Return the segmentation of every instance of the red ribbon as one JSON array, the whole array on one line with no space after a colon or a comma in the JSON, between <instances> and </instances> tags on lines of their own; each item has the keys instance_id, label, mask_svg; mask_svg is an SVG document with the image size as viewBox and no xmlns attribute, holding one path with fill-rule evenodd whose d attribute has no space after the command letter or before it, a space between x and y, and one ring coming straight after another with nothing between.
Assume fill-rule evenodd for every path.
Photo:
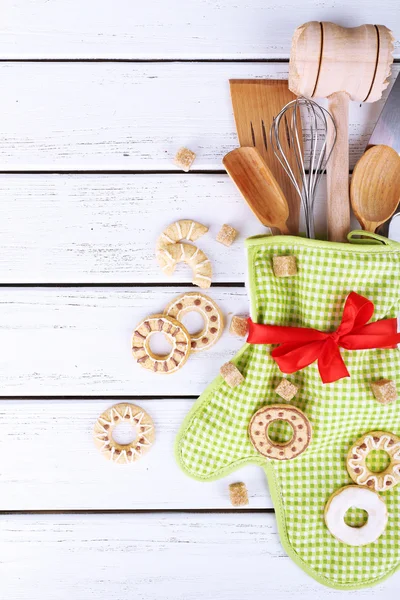
<instances>
[{"instance_id":1,"label":"red ribbon","mask_svg":"<svg viewBox=\"0 0 400 600\"><path fill-rule=\"evenodd\" d=\"M374 312L374 305L371 301L355 292L351 292L346 299L341 323L336 331L329 333L310 328L267 325L254 323L249 317L249 333L247 342L254 344L280 344L270 353L283 373L293 373L304 368L317 360L319 372L323 383L330 383L350 376L342 357L339 348L343 348L347 350L360 350L378 348L395 348L400 341L400 333L397 333L397 318L386 319L367 324Z\"/></svg>"}]
</instances>

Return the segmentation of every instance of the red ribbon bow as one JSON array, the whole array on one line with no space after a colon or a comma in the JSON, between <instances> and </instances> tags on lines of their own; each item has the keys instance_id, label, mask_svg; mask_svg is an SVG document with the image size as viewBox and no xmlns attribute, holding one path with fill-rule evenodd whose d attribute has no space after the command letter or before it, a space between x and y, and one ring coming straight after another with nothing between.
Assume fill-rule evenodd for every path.
<instances>
[{"instance_id":1,"label":"red ribbon bow","mask_svg":"<svg viewBox=\"0 0 400 600\"><path fill-rule=\"evenodd\" d=\"M341 323L336 331L329 333L310 328L256 324L249 317L249 333L247 342L254 344L280 344L272 351L271 355L278 365L281 371L285 373L292 373L304 368L317 360L319 372L323 383L330 383L350 376L342 357L339 347L349 350L360 350L376 348L394 348L400 341L400 333L397 333L397 318L386 319L367 324L374 312L374 305L371 301L355 292L351 292L346 299Z\"/></svg>"}]
</instances>

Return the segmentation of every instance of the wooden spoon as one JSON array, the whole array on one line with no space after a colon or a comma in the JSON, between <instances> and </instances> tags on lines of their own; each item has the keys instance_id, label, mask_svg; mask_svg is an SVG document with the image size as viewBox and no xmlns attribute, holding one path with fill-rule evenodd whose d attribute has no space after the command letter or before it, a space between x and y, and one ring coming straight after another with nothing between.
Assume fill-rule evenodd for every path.
<instances>
[{"instance_id":1,"label":"wooden spoon","mask_svg":"<svg viewBox=\"0 0 400 600\"><path fill-rule=\"evenodd\" d=\"M288 204L279 185L257 149L252 147L242 147L229 152L223 159L223 163L229 175L236 185L251 209L263 225L273 228L278 228L282 234L288 234L289 232L286 222L289 216Z\"/></svg>"},{"instance_id":2,"label":"wooden spoon","mask_svg":"<svg viewBox=\"0 0 400 600\"><path fill-rule=\"evenodd\" d=\"M378 145L370 148L359 160L354 169L351 181L350 194L352 207L355 215L364 230L373 232L393 215L400 201L400 156L391 147L384 145Z\"/></svg>"}]
</instances>

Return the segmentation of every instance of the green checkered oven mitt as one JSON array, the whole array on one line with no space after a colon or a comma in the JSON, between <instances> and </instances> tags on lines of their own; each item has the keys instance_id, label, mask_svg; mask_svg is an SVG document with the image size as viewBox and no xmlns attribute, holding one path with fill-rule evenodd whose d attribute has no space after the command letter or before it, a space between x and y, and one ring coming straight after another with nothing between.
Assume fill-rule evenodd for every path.
<instances>
[{"instance_id":1,"label":"green checkered oven mitt","mask_svg":"<svg viewBox=\"0 0 400 600\"><path fill-rule=\"evenodd\" d=\"M249 439L248 428L251 416L262 407L283 402L274 391L283 376L270 354L272 346L246 344L232 361L245 377L245 381L232 390L220 376L204 391L185 420L176 440L176 459L187 474L199 480L210 481L224 476L246 464L257 464L265 469L275 509L282 543L291 558L308 573L323 584L340 589L355 589L377 583L398 569L400 556L400 485L381 494L388 508L388 523L385 531L377 541L364 546L348 546L331 535L324 522L324 508L332 493L352 482L346 470L346 456L353 443L367 432L381 430L400 436L399 403L384 405L377 402L371 391L371 382L386 378L400 383L399 349L342 350L341 355L351 376L328 384L322 383L316 362L287 377L300 389L290 403L304 412L312 424L313 438L307 450L292 460L267 459L256 451ZM255 323L308 327L331 333L340 325L345 298L353 291L371 300L375 307L372 321L397 317L399 308L400 262L400 244L375 236L357 240L354 234L349 236L350 243L344 244L281 236L257 237L247 240L251 318ZM272 257L295 255L298 272L294 277L275 277L272 266ZM268 430L271 438L282 443L290 437L287 425L275 423ZM346 515L346 523L353 527L362 526L365 521L364 512L353 507ZM384 456L375 454L375 465L367 465L372 469L383 468Z\"/></svg>"}]
</instances>

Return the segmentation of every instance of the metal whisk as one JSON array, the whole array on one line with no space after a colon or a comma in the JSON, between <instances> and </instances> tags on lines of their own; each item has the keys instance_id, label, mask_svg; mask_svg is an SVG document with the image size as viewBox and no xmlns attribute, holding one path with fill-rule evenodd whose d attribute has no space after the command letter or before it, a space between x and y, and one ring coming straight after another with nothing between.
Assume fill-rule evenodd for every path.
<instances>
[{"instance_id":1,"label":"metal whisk","mask_svg":"<svg viewBox=\"0 0 400 600\"><path fill-rule=\"evenodd\" d=\"M275 155L284 169L300 198L305 216L306 232L307 237L315 238L314 223L314 206L317 187L324 172L336 140L337 129L332 115L325 109L312 100L299 96L296 100L289 102L273 120L270 133L272 147ZM327 148L327 138L328 120L330 120L334 130L333 142L331 147ZM286 147L286 154L283 148Z\"/></svg>"}]
</instances>

